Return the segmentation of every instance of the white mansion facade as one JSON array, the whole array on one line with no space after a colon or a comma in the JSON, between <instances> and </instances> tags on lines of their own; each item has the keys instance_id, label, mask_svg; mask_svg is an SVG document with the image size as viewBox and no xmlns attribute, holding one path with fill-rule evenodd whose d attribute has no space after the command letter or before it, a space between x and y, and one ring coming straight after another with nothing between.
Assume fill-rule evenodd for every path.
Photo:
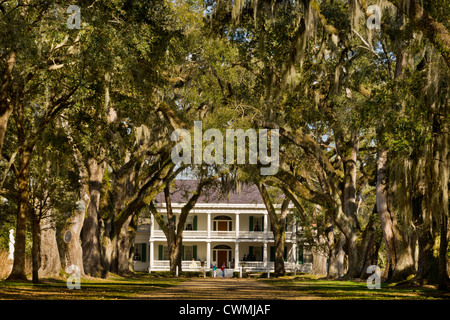
<instances>
[{"instance_id":1,"label":"white mansion facade","mask_svg":"<svg viewBox=\"0 0 450 320\"><path fill-rule=\"evenodd\" d=\"M274 239L267 211L256 187L245 186L240 193L233 193L221 200L202 196L189 214L183 232L182 263L182 271L201 271L204 264L206 270L215 265L219 270L223 264L229 269L237 271L243 266L244 271L266 271L274 269ZM153 216L149 219L142 220L138 228L135 241L134 271L164 271L169 270L169 256L166 238ZM285 267L286 271L310 272L312 266L310 259L311 255L301 246L301 234L297 227L295 216L291 212L288 216L286 230ZM187 185L192 189L194 180L178 180L176 185L180 187L171 195L172 201L172 210L177 220L184 204L181 195L186 194L186 190L180 190ZM163 195L158 195L156 207L163 217L167 216Z\"/></svg>"}]
</instances>

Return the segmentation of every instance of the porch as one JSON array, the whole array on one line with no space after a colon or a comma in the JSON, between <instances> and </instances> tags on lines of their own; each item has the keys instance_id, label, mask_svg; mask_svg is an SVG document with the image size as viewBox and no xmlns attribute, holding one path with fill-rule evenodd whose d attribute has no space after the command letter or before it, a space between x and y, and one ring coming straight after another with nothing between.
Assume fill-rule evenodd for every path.
<instances>
[{"instance_id":1,"label":"porch","mask_svg":"<svg viewBox=\"0 0 450 320\"><path fill-rule=\"evenodd\" d=\"M238 266L233 266L235 267L229 266L229 270L239 271L241 266L243 271L244 272L267 272L268 270L273 273L274 269L274 262L252 261L241 261ZM308 263L302 264L291 262L285 262L285 270L288 272L294 272L295 270L298 272L307 273L311 271L312 267L312 263ZM204 268L202 267L206 265L206 261L182 261L182 271L202 272ZM168 271L170 268L170 260L153 260L153 266L152 271ZM211 270L211 268L206 266L205 271L207 272Z\"/></svg>"},{"instance_id":2,"label":"porch","mask_svg":"<svg viewBox=\"0 0 450 320\"><path fill-rule=\"evenodd\" d=\"M274 237L272 232L254 231L218 231L194 230L183 230L183 240L194 240L229 239L234 241L237 240L256 241L267 240L273 240ZM166 239L164 232L161 230L153 230L152 238L156 241ZM295 240L296 232L286 231L286 241Z\"/></svg>"}]
</instances>

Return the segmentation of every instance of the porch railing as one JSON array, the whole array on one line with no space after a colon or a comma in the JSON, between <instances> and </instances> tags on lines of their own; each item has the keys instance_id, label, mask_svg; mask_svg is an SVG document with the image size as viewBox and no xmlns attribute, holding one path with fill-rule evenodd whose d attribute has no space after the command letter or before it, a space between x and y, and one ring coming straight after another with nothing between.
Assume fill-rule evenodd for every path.
<instances>
[{"instance_id":1,"label":"porch railing","mask_svg":"<svg viewBox=\"0 0 450 320\"><path fill-rule=\"evenodd\" d=\"M243 270L247 272L256 271L267 271L268 268L273 271L274 269L274 262L269 262L265 263L262 261L245 261ZM312 263L298 264L291 262L285 262L285 267L286 271L291 271L296 268L298 272L303 272L307 273L311 271L312 267ZM200 261L182 261L182 269L185 271L201 271L202 269ZM153 270L170 270L170 260L153 260ZM238 267L242 266L240 262ZM209 268L206 269L209 270Z\"/></svg>"},{"instance_id":2,"label":"porch railing","mask_svg":"<svg viewBox=\"0 0 450 320\"><path fill-rule=\"evenodd\" d=\"M273 239L273 232L253 231L239 231L239 239L248 239L255 240L262 239L260 240L269 239ZM183 238L188 239L206 239L208 234L206 230L195 231L185 230L183 233ZM232 239L236 238L236 231L210 231L210 237L213 238ZM153 230L153 238L165 238L165 233L161 230ZM286 232L286 239L291 239L296 235L292 232Z\"/></svg>"},{"instance_id":3,"label":"porch railing","mask_svg":"<svg viewBox=\"0 0 450 320\"><path fill-rule=\"evenodd\" d=\"M236 231L210 231L210 234L211 238L222 238L231 239L236 237Z\"/></svg>"},{"instance_id":4,"label":"porch railing","mask_svg":"<svg viewBox=\"0 0 450 320\"><path fill-rule=\"evenodd\" d=\"M201 265L200 261L182 261L182 269L185 271L200 271L201 269ZM154 260L153 263L153 269L164 270L169 270L170 268L170 261L168 260Z\"/></svg>"},{"instance_id":5,"label":"porch railing","mask_svg":"<svg viewBox=\"0 0 450 320\"><path fill-rule=\"evenodd\" d=\"M186 230L184 231L183 232L183 238L195 239L196 238L202 239L207 237L207 231L196 231ZM153 230L153 237L158 238L165 238L165 235L163 231L161 230Z\"/></svg>"}]
</instances>

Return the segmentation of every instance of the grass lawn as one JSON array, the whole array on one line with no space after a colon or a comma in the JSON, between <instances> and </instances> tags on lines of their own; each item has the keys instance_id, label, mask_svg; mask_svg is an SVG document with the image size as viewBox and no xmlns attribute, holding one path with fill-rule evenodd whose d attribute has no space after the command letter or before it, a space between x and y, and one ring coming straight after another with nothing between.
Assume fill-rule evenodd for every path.
<instances>
[{"instance_id":1,"label":"grass lawn","mask_svg":"<svg viewBox=\"0 0 450 320\"><path fill-rule=\"evenodd\" d=\"M139 299L144 295L156 290L174 286L186 280L186 278L173 278L155 274L142 273L129 277L123 277L115 275L111 275L108 279L92 278L81 278L81 289L68 289L66 281L62 280L46 279L41 281L41 283L35 284L30 281L0 281L0 299L41 299L50 300L54 299L75 300L85 299L92 300L117 299Z\"/></svg>"},{"instance_id":2,"label":"grass lawn","mask_svg":"<svg viewBox=\"0 0 450 320\"><path fill-rule=\"evenodd\" d=\"M318 298L336 300L341 299L356 300L380 300L417 299L421 300L425 299L429 300L436 299L450 299L450 292L445 292L436 290L436 286L409 286L403 285L382 283L380 289L368 289L367 285L365 281L349 281L327 280L319 279L316 277L308 275L303 275L295 277L288 277L265 279L261 280L284 291L296 292L300 295L309 296L314 296Z\"/></svg>"},{"instance_id":3,"label":"grass lawn","mask_svg":"<svg viewBox=\"0 0 450 320\"><path fill-rule=\"evenodd\" d=\"M382 284L380 289L369 290L365 281L334 281L318 279L311 275L290 276L266 279L262 278L244 279L189 277L172 278L166 273L137 273L133 276L127 277L112 275L107 279L87 278L81 278L81 289L68 290L65 280L44 280L38 284L34 284L30 281L0 281L0 299L17 300L31 299L36 300L88 300L141 299L166 299L170 300L189 299L282 299L286 300L297 299L306 299L310 300L323 299L334 300L338 299L355 300L433 300L450 299L450 292L437 291L434 286L396 286L392 284ZM226 291L226 295L221 294Z\"/></svg>"}]
</instances>

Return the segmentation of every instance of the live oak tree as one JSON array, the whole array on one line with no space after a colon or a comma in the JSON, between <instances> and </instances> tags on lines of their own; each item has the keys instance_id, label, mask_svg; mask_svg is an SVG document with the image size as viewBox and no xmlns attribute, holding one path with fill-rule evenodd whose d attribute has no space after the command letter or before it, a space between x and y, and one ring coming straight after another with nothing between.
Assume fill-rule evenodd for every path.
<instances>
[{"instance_id":1,"label":"live oak tree","mask_svg":"<svg viewBox=\"0 0 450 320\"><path fill-rule=\"evenodd\" d=\"M7 46L8 61L2 89L2 133L0 145L8 138L7 154L2 148L3 157L8 161L6 168L7 172L17 160L13 171L17 181L17 207L16 246L14 264L9 279L27 279L24 270L26 220L28 216L32 225L36 225L37 221L30 210L30 165L36 144L43 133L61 111L70 105L71 99L79 87L80 73L82 69L80 52L76 33L68 34L66 26L63 22L62 7L56 5L52 2L37 2L34 6L29 6L25 3L2 2L2 21L7 28L3 30L2 37ZM39 227L34 227L34 248L38 246L36 233ZM17 37L21 43L11 42L10 36ZM10 114L13 119L13 123L6 127ZM56 11L56 15L48 12L53 5ZM35 270L33 279L37 282L37 270ZM38 251L35 248L34 253L35 262ZM73 74L68 81L66 74ZM11 134L15 135L15 139L7 136Z\"/></svg>"},{"instance_id":2,"label":"live oak tree","mask_svg":"<svg viewBox=\"0 0 450 320\"><path fill-rule=\"evenodd\" d=\"M214 183L217 178L216 176L204 176L206 173L200 173L201 175L196 186L185 199L185 203L181 209L180 214L176 220L172 209L171 192L171 183L167 183L164 189L164 195L166 215L167 219L165 220L152 201L150 204L150 213L154 216L156 221L165 234L167 240L170 265L170 272L175 275L177 271L182 273L182 247L183 233L188 216L191 211L202 194L205 193L206 189Z\"/></svg>"},{"instance_id":3,"label":"live oak tree","mask_svg":"<svg viewBox=\"0 0 450 320\"><path fill-rule=\"evenodd\" d=\"M310 1L162 1L81 1L82 29L68 30L66 25L68 1L0 1L0 148L2 216L14 212L8 219L16 222L16 253L11 279L26 279L24 270L27 218L33 234L33 279L37 281L40 273L55 274L58 268L54 238L58 238L62 266L76 264L84 274L106 277L109 272L130 273L138 216L144 210L154 210L153 201L157 193L165 193L169 212L171 183L180 169L170 159L172 131L179 128L192 129L193 120L202 120L204 128L280 129L280 165L276 174L266 178L251 168L233 163L202 169L219 171L223 181L235 183L253 181L258 185L273 226L277 246L275 272L283 274L284 215L275 214L274 204L281 204L285 215L288 200L309 234L328 259L328 277L365 277L367 266L378 262L379 254L386 255L385 280L400 281L415 275L415 280L447 286L448 216L448 1ZM179 264L183 222L176 230L170 219L164 226L171 250L171 270ZM378 4L383 12L379 29L367 29L368 5ZM182 215L186 217L202 191L205 178L201 182L187 203ZM72 241L60 242L67 230L72 232ZM281 202L273 194L281 194Z\"/></svg>"},{"instance_id":4,"label":"live oak tree","mask_svg":"<svg viewBox=\"0 0 450 320\"><path fill-rule=\"evenodd\" d=\"M368 257L369 243L373 242L375 220L372 214L364 230L360 225L357 215L358 206L357 195L363 186L369 183L374 187L374 162L369 158L375 154L369 143L377 142L368 130L375 127L378 132L382 131L378 124L370 123L374 95L370 91L378 92L383 80L379 83L375 81L384 77L398 78L408 64L408 56L405 51L406 43L393 20L385 19L382 23L382 31L397 37L393 42L380 41L377 34L361 28L361 22L365 22L364 15L366 4L352 1L347 8L342 2L315 1L303 1L297 6L288 2L279 3L274 1L240 1L228 6L217 2L212 13L212 24L217 27L218 32L225 32L229 39L241 46L241 52L245 52L238 64L256 73L262 68L260 92L265 101L266 123L262 122L262 126L272 128L280 126L287 140L295 143L317 165L309 168L318 171L311 177L311 170L299 176L294 172L292 179L287 179L289 170L280 173L297 195L328 208L334 223L345 236L349 267L346 276L362 276ZM401 255L397 268L399 277L403 278L414 272L413 252L409 249L416 233L407 227L409 219L406 215L405 229L396 235L400 245L396 253ZM397 95L387 107L390 111L395 104L405 105L405 97ZM404 6L398 11L389 5L387 11L398 18L409 6ZM374 61L381 69L377 76L376 68L365 61ZM367 83L360 74L374 74ZM400 177L390 182L392 186L401 183ZM383 222L385 238L390 227ZM358 237L362 237L362 245L355 245ZM373 152L361 153L361 144L367 150ZM395 69L390 57L396 55ZM418 131L412 137L423 139ZM440 25L441 36L447 33ZM307 176L319 181L313 184ZM381 168L378 181L383 181ZM383 195L378 193L379 205ZM378 212L385 222L384 213ZM298 110L302 104L310 105ZM378 190L385 189L378 183ZM253 87L247 92L256 92ZM285 30L278 34L274 30ZM378 159L384 159L381 152ZM291 160L290 168L296 162ZM283 85L290 82L291 87ZM440 93L435 96L446 97ZM410 15L414 11L405 11ZM343 123L351 125L345 128ZM430 261L429 257L422 261ZM418 9L415 3L413 9Z\"/></svg>"},{"instance_id":5,"label":"live oak tree","mask_svg":"<svg viewBox=\"0 0 450 320\"><path fill-rule=\"evenodd\" d=\"M178 86L179 78L178 68L173 66L185 59L183 48L183 35L178 26L178 17L174 17L170 5L162 1L149 8L143 3L136 3L129 7L118 4L97 3L96 7L103 8L100 20L95 27L101 29L112 15L118 25L109 25L106 32L115 36L101 40L108 42L110 48L102 47L92 48L111 63L100 79L96 78L98 66L92 66L92 88L80 103L79 113L69 124L68 132L72 137L76 154L81 154L80 166L84 166L88 176L89 203L82 230L84 270L87 274L106 277L109 272L125 273L131 271L132 253L131 248L136 230L138 214L163 188L174 165L170 159L170 133L166 121L166 102L160 100L167 92ZM97 107L86 110L81 106L88 102ZM95 125L96 131L86 132L85 126ZM127 9L126 15L114 15L122 9ZM151 24L158 22L158 30L153 30ZM95 85L95 79L104 85L99 87ZM173 55L164 55L169 50ZM169 102L173 100L165 98Z\"/></svg>"}]
</instances>

